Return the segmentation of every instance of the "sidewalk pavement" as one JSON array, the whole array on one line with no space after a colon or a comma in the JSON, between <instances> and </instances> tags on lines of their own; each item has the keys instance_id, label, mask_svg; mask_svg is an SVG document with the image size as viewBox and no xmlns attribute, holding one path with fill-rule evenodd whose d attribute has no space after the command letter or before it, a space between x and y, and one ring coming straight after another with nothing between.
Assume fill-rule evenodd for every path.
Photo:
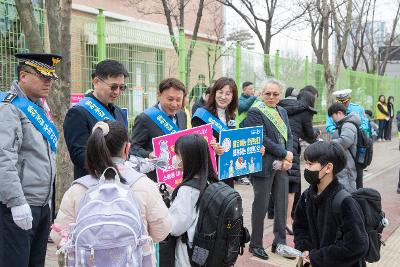
<instances>
[{"instance_id":1,"label":"sidewalk pavement","mask_svg":"<svg viewBox=\"0 0 400 267\"><path fill-rule=\"evenodd\" d=\"M377 263L367 265L370 266L378 266L391 267L397 266L400 259L400 195L396 193L400 164L400 153L398 149L398 140L396 139L390 142L375 143L374 148L374 157L372 163L367 169L364 174L364 186L377 189L382 195L382 202L383 208L389 221L389 226L383 231L383 239L387 245L381 247L381 260ZM265 225L264 246L270 258L268 261L261 260L251 255L248 251L248 245L245 249L244 255L240 256L235 266L242 267L283 267L288 266L292 267L296 265L296 261L286 259L270 252L273 237L272 230L272 220L265 219ZM251 207L253 199L253 194L252 187L248 185L235 185L236 189L240 192L243 200L244 218L245 226L251 230L250 218L251 214ZM54 244L49 244L45 267L58 267L56 254ZM288 235L287 240L288 245L293 246L293 237ZM303 190L308 187L303 178L302 185Z\"/></svg>"}]
</instances>

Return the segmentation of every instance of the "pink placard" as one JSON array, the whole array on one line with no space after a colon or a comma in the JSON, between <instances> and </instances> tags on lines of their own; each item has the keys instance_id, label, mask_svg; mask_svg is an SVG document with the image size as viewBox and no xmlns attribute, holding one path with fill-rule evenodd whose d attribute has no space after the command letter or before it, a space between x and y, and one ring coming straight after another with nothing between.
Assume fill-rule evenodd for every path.
<instances>
[{"instance_id":1,"label":"pink placard","mask_svg":"<svg viewBox=\"0 0 400 267\"><path fill-rule=\"evenodd\" d=\"M71 93L70 100L71 106L72 106L76 104L82 99L85 97L83 93Z\"/></svg>"},{"instance_id":2,"label":"pink placard","mask_svg":"<svg viewBox=\"0 0 400 267\"><path fill-rule=\"evenodd\" d=\"M157 177L159 183L164 183L173 188L177 187L182 181L182 172L172 167L172 158L175 156L174 147L176 141L180 136L197 133L203 136L207 141L209 145L210 154L213 166L215 171L217 170L216 163L215 155L214 151L210 145L210 143L213 137L212 134L212 128L211 124L201 126L197 127L158 137L152 139L153 147L155 155L159 157L167 159L170 165L165 168L157 168Z\"/></svg>"}]
</instances>

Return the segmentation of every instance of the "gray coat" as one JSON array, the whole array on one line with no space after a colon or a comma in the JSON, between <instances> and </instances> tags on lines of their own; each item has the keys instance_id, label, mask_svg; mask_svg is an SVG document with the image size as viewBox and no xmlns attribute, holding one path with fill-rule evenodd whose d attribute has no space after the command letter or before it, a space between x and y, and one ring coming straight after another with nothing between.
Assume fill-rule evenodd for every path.
<instances>
[{"instance_id":1,"label":"gray coat","mask_svg":"<svg viewBox=\"0 0 400 267\"><path fill-rule=\"evenodd\" d=\"M357 172L354 160L352 155L356 156L357 148L357 129L352 122L353 122L360 126L361 122L359 115L355 112L352 112L344 117L342 120L337 123L337 127L342 127L340 135L339 137L339 131L335 131L332 135L332 141L337 142L342 145L346 152L347 162L345 168L336 175L340 183L350 192L356 191L356 182Z\"/></svg>"},{"instance_id":2,"label":"gray coat","mask_svg":"<svg viewBox=\"0 0 400 267\"><path fill-rule=\"evenodd\" d=\"M42 135L27 118L24 113L12 104L0 102L0 109L0 199L1 203L9 207L17 206L28 203L33 206L43 206L47 204L52 194L52 185L55 175L55 155L46 139ZM27 98L16 82L14 82L9 92L17 93L19 97ZM39 100L36 104L43 108L42 102Z\"/></svg>"}]
</instances>

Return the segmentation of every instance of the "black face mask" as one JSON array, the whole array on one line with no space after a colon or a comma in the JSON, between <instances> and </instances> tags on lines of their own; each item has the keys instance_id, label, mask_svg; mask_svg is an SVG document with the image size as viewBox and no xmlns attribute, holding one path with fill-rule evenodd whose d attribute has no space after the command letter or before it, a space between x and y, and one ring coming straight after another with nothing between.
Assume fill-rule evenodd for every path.
<instances>
[{"instance_id":1,"label":"black face mask","mask_svg":"<svg viewBox=\"0 0 400 267\"><path fill-rule=\"evenodd\" d=\"M320 169L321 170L313 171L306 169L304 169L304 177L307 182L311 185L316 185L320 183L319 173L325 166ZM324 176L320 178L322 179L325 175Z\"/></svg>"}]
</instances>

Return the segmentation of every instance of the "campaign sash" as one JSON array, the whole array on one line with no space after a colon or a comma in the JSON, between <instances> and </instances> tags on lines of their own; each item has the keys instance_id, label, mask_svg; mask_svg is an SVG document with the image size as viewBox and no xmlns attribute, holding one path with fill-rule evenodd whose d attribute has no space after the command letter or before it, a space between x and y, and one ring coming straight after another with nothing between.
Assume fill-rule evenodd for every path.
<instances>
[{"instance_id":1,"label":"campaign sash","mask_svg":"<svg viewBox=\"0 0 400 267\"><path fill-rule=\"evenodd\" d=\"M180 131L180 130L174 122L163 112L155 107L152 107L145 110L144 113L166 134L169 134L174 133Z\"/></svg>"},{"instance_id":2,"label":"campaign sash","mask_svg":"<svg viewBox=\"0 0 400 267\"><path fill-rule=\"evenodd\" d=\"M29 99L20 97L15 94L11 94L2 92L0 92L0 101L3 101L7 97L6 101L11 103L22 111L31 122L34 126L46 139L50 145L53 152L56 153L57 144L58 138L58 133L54 124L50 121L41 108L31 101Z\"/></svg>"},{"instance_id":3,"label":"campaign sash","mask_svg":"<svg viewBox=\"0 0 400 267\"><path fill-rule=\"evenodd\" d=\"M287 127L285 123L281 117L277 109L269 107L263 102L258 100L256 100L252 106L256 108L262 112L271 122L282 136L286 142L288 139L288 131Z\"/></svg>"},{"instance_id":4,"label":"campaign sash","mask_svg":"<svg viewBox=\"0 0 400 267\"><path fill-rule=\"evenodd\" d=\"M115 120L114 118L106 108L95 99L90 97L86 97L82 99L75 105L83 106L81 107L85 108L96 120L100 121L105 120Z\"/></svg>"},{"instance_id":5,"label":"campaign sash","mask_svg":"<svg viewBox=\"0 0 400 267\"><path fill-rule=\"evenodd\" d=\"M197 117L204 121L206 124L211 123L213 129L219 133L223 130L229 130L229 128L216 117L209 112L209 111L204 108L198 108L193 116L193 117Z\"/></svg>"}]
</instances>

